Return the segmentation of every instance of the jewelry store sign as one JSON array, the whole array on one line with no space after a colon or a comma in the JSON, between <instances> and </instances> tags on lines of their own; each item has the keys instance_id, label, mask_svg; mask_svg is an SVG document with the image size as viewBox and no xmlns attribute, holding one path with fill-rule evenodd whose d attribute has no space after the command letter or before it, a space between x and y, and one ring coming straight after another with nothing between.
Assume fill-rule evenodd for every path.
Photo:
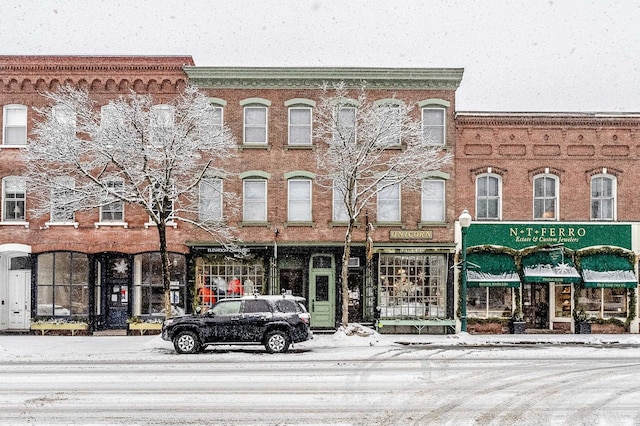
<instances>
[{"instance_id":1,"label":"jewelry store sign","mask_svg":"<svg viewBox=\"0 0 640 426\"><path fill-rule=\"evenodd\" d=\"M430 230L391 230L389 234L390 239L396 240L400 239L405 240L431 240L433 237L433 232Z\"/></svg>"},{"instance_id":2,"label":"jewelry store sign","mask_svg":"<svg viewBox=\"0 0 640 426\"><path fill-rule=\"evenodd\" d=\"M528 247L542 245L552 245L559 244L574 250L586 247L604 245L620 247L631 250L632 230L630 224L579 224L565 223L561 224L521 223L512 223L490 224L476 222L471 224L467 234L467 246L486 245L499 245L512 248L517 250Z\"/></svg>"}]
</instances>

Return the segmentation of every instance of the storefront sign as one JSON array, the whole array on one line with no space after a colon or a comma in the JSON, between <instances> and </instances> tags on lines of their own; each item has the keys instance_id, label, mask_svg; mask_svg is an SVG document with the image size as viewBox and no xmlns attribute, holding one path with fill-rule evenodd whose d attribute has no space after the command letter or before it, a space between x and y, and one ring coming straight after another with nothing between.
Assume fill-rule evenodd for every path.
<instances>
[{"instance_id":1,"label":"storefront sign","mask_svg":"<svg viewBox=\"0 0 640 426\"><path fill-rule=\"evenodd\" d=\"M517 250L531 246L559 244L574 250L586 247L602 245L608 245L631 249L631 225L625 224L592 224L548 223L483 223L473 222L470 227L467 234L467 243L469 247L479 245L499 245L512 248Z\"/></svg>"},{"instance_id":2,"label":"storefront sign","mask_svg":"<svg viewBox=\"0 0 640 426\"><path fill-rule=\"evenodd\" d=\"M389 235L390 239L400 239L423 240L431 240L433 237L433 232L430 230L391 230Z\"/></svg>"}]
</instances>

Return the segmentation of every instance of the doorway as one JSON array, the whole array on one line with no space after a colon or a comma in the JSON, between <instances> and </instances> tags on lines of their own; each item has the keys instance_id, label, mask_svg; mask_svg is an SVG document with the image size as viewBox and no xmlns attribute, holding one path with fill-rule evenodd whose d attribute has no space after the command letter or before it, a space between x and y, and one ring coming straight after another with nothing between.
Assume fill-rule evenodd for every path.
<instances>
[{"instance_id":1,"label":"doorway","mask_svg":"<svg viewBox=\"0 0 640 426\"><path fill-rule=\"evenodd\" d=\"M8 285L7 305L8 313L8 330L27 330L30 328L31 316L30 290L31 260L29 256L17 255L8 258L8 276L9 274Z\"/></svg>"},{"instance_id":2,"label":"doorway","mask_svg":"<svg viewBox=\"0 0 640 426\"><path fill-rule=\"evenodd\" d=\"M550 325L549 320L549 284L545 283L524 283L523 288L523 313L527 328L540 329L549 329Z\"/></svg>"},{"instance_id":3,"label":"doorway","mask_svg":"<svg viewBox=\"0 0 640 426\"><path fill-rule=\"evenodd\" d=\"M310 260L309 297L309 310L311 317L310 326L318 328L335 328L335 309L336 305L335 288L335 266L333 256L326 254L318 254L312 256Z\"/></svg>"},{"instance_id":4,"label":"doorway","mask_svg":"<svg viewBox=\"0 0 640 426\"><path fill-rule=\"evenodd\" d=\"M107 329L126 329L128 317L132 271L131 267L132 263L130 257L125 255L110 254L102 256L101 265L101 273L102 287L104 292L106 323Z\"/></svg>"}]
</instances>

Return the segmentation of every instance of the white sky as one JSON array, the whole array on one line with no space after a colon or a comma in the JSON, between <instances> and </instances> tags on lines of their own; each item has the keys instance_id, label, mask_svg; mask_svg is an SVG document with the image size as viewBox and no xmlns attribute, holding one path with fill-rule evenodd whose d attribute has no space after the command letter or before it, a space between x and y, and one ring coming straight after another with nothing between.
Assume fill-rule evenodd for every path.
<instances>
[{"instance_id":1,"label":"white sky","mask_svg":"<svg viewBox=\"0 0 640 426\"><path fill-rule=\"evenodd\" d=\"M460 67L466 69L457 94L457 111L541 111L640 112L640 2L633 0L481 0L393 0L231 0L223 1L201 0L3 0L0 18L0 54L21 55L191 55L198 66L329 66L388 67Z\"/></svg>"}]
</instances>

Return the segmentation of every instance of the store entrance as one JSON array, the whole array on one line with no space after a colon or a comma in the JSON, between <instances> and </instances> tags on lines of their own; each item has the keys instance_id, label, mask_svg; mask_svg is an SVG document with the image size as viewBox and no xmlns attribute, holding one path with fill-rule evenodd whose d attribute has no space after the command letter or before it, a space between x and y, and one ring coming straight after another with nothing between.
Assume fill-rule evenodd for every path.
<instances>
[{"instance_id":1,"label":"store entrance","mask_svg":"<svg viewBox=\"0 0 640 426\"><path fill-rule=\"evenodd\" d=\"M127 325L129 302L129 293L131 281L131 259L125 255L110 254L102 257L102 281L104 292L106 315L106 326L110 329L125 329Z\"/></svg>"},{"instance_id":2,"label":"store entrance","mask_svg":"<svg viewBox=\"0 0 640 426\"><path fill-rule=\"evenodd\" d=\"M523 313L526 324L526 328L539 329L549 329L549 284L545 283L524 283L523 288Z\"/></svg>"}]
</instances>

